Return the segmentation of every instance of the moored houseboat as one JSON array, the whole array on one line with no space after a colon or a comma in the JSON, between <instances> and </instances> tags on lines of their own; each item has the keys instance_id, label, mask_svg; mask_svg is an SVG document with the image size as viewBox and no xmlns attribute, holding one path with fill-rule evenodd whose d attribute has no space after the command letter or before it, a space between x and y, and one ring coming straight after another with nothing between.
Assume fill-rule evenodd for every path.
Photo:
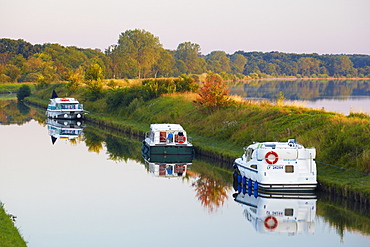
<instances>
[{"instance_id":1,"label":"moored houseboat","mask_svg":"<svg viewBox=\"0 0 370 247\"><path fill-rule=\"evenodd\" d=\"M59 98L56 92L53 90L52 96L48 105L47 109L46 114L49 118L68 119L82 119L84 114L88 113L83 109L83 104L80 104L78 100L74 98L69 98L67 97L63 98Z\"/></svg>"},{"instance_id":2,"label":"moored houseboat","mask_svg":"<svg viewBox=\"0 0 370 247\"><path fill-rule=\"evenodd\" d=\"M244 148L244 154L235 160L234 165L235 172L244 184L252 187L260 192L273 193L314 193L317 185L316 176L317 178L316 167L316 163L314 159L316 155L316 148L306 148L302 145L297 143L293 138L286 142L271 142L255 143Z\"/></svg>"},{"instance_id":3,"label":"moored houseboat","mask_svg":"<svg viewBox=\"0 0 370 247\"><path fill-rule=\"evenodd\" d=\"M193 146L190 142L186 132L180 124L150 124L150 131L145 133L145 138L143 141L142 153L152 158L155 155L186 155L193 154L194 150Z\"/></svg>"}]
</instances>

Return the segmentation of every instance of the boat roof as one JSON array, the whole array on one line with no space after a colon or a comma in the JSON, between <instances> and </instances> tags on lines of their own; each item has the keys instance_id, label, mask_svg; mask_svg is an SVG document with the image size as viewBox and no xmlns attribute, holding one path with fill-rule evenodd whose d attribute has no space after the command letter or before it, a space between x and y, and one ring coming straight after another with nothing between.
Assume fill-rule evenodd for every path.
<instances>
[{"instance_id":1,"label":"boat roof","mask_svg":"<svg viewBox=\"0 0 370 247\"><path fill-rule=\"evenodd\" d=\"M259 148L263 148L279 149L295 148L293 149L299 148L303 148L303 146L295 141L294 139L290 139L286 142L257 142L250 145L247 147L250 147L254 149Z\"/></svg>"},{"instance_id":2,"label":"boat roof","mask_svg":"<svg viewBox=\"0 0 370 247\"><path fill-rule=\"evenodd\" d=\"M179 124L171 124L168 123L164 124L152 124L150 125L150 129L153 131L164 131L171 130L180 131L184 131L183 127Z\"/></svg>"},{"instance_id":3,"label":"boat roof","mask_svg":"<svg viewBox=\"0 0 370 247\"><path fill-rule=\"evenodd\" d=\"M77 99L73 98L69 98L65 97L66 98L58 98L50 99L56 102L57 103L79 103Z\"/></svg>"}]
</instances>

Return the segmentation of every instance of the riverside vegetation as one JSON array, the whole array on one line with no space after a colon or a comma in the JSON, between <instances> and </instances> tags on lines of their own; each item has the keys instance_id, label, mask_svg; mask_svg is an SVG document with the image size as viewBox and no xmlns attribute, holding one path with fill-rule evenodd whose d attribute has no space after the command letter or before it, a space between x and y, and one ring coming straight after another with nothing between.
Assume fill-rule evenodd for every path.
<instances>
[{"instance_id":1,"label":"riverside vegetation","mask_svg":"<svg viewBox=\"0 0 370 247\"><path fill-rule=\"evenodd\" d=\"M274 103L268 101L260 102L238 100L237 98L229 99L215 107L206 107L206 102L201 102L197 93L198 85L189 76L175 79L169 79L145 80L132 86L127 80L125 87L107 88L106 84L97 90L88 86L79 88L75 90L68 89L68 83L53 84L37 89L31 97L26 98L28 102L46 107L52 90L56 90L59 95L65 95L81 99L85 106L90 112L87 116L87 120L109 127L141 135L146 131L151 123L162 123L171 122L180 123L189 132L198 154L206 155L223 161L229 164L230 169L233 160L243 153L242 147L248 145L254 141L284 141L293 138L307 147L316 147L317 153L318 181L321 189L368 204L370 197L370 179L368 175L370 168L370 117L362 113L352 113L347 116L340 114L298 106L285 105L282 97ZM212 95L216 98L220 95ZM212 96L208 101L212 101Z\"/></svg>"},{"instance_id":2,"label":"riverside vegetation","mask_svg":"<svg viewBox=\"0 0 370 247\"><path fill-rule=\"evenodd\" d=\"M13 215L7 214L1 202L0 203L0 245L3 247L15 247L13 246L22 247L26 247L26 243L23 239L19 233L17 228L15 227L13 222L14 222L15 217Z\"/></svg>"}]
</instances>

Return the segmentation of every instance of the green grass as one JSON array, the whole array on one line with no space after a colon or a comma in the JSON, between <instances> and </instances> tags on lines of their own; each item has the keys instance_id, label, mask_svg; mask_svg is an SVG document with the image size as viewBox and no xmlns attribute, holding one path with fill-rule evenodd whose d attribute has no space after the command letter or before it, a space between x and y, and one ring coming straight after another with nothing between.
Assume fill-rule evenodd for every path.
<instances>
[{"instance_id":1,"label":"green grass","mask_svg":"<svg viewBox=\"0 0 370 247\"><path fill-rule=\"evenodd\" d=\"M15 227L13 222L11 218L13 216L6 213L2 205L0 207L0 246L3 247L19 247L26 246L26 242L24 241L19 233L18 229Z\"/></svg>"}]
</instances>

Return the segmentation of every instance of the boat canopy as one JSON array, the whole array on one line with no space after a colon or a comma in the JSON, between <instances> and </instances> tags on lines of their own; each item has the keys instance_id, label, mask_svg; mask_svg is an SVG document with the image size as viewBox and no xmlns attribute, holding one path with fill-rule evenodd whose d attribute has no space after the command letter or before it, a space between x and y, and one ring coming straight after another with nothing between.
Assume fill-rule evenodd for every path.
<instances>
[{"instance_id":1,"label":"boat canopy","mask_svg":"<svg viewBox=\"0 0 370 247\"><path fill-rule=\"evenodd\" d=\"M170 131L185 132L183 128L180 124L151 124L150 129L155 132L156 131Z\"/></svg>"}]
</instances>

